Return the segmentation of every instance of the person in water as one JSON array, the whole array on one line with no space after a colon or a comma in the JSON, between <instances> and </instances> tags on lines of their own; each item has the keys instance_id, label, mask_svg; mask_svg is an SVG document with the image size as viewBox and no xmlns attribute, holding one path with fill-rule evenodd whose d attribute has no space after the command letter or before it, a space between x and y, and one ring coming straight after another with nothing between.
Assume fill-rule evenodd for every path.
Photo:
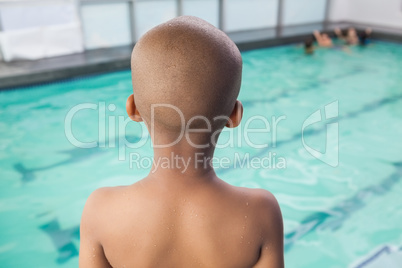
<instances>
[{"instance_id":1,"label":"person in water","mask_svg":"<svg viewBox=\"0 0 402 268\"><path fill-rule=\"evenodd\" d=\"M305 40L304 45L305 54L307 55L311 55L314 54L314 42L312 38L309 38Z\"/></svg>"},{"instance_id":2,"label":"person in water","mask_svg":"<svg viewBox=\"0 0 402 268\"><path fill-rule=\"evenodd\" d=\"M332 47L333 45L332 39L327 35L329 34L323 33L322 34L317 30L316 29L313 33L314 36L317 41L317 42L320 47Z\"/></svg>"},{"instance_id":3,"label":"person in water","mask_svg":"<svg viewBox=\"0 0 402 268\"><path fill-rule=\"evenodd\" d=\"M367 28L364 32L363 30L359 35L359 43L361 46L365 46L369 44L370 43L370 39L372 31L372 29L371 28Z\"/></svg>"},{"instance_id":4,"label":"person in water","mask_svg":"<svg viewBox=\"0 0 402 268\"><path fill-rule=\"evenodd\" d=\"M95 190L88 198L81 219L79 264L80 268L103 267L214 267L218 268L249 267L261 268L266 267L284 268L283 225L280 207L273 194L266 190L235 187L218 178L211 163L218 137L224 127L237 127L242 119L243 106L237 99L240 90L242 71L242 59L239 50L226 34L205 21L195 17L184 16L173 19L150 30L138 41L133 50L131 61L133 92L127 99L126 108L129 117L136 122L144 122L149 131L154 150L154 166L145 178L129 186L108 187ZM155 165L159 161L169 161L179 159L159 166Z\"/></svg>"},{"instance_id":5,"label":"person in water","mask_svg":"<svg viewBox=\"0 0 402 268\"><path fill-rule=\"evenodd\" d=\"M338 28L337 27L334 31L338 38L346 42L346 44L351 45L358 45L356 44L364 45L368 44L370 35L372 31L371 28L368 28L364 31L359 34L356 31L353 27L351 27L346 30L346 34L344 34L344 32Z\"/></svg>"},{"instance_id":6,"label":"person in water","mask_svg":"<svg viewBox=\"0 0 402 268\"><path fill-rule=\"evenodd\" d=\"M335 30L334 31L338 38L345 41L347 45L355 45L359 43L359 39L356 31L353 27L349 27L346 32L346 36L339 28L335 28Z\"/></svg>"}]
</instances>

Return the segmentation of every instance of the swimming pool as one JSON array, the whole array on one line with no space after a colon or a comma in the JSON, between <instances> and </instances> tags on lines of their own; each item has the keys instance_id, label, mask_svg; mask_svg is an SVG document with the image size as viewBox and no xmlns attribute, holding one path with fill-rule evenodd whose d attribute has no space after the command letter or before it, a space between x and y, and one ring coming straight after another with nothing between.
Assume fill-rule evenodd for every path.
<instances>
[{"instance_id":1,"label":"swimming pool","mask_svg":"<svg viewBox=\"0 0 402 268\"><path fill-rule=\"evenodd\" d=\"M304 56L300 47L294 45L243 52L244 70L240 99L245 107L244 118L240 130L227 130L221 135L220 145L232 140L238 141L233 145L216 151L217 157L230 158L230 163L217 169L218 175L229 183L240 186L266 188L275 194L281 206L285 228L285 258L287 267L400 267L402 260L402 48L399 44L376 42L368 48L353 47L348 51L321 49L312 56ZM130 71L123 71L44 85L0 92L0 262L2 267L78 267L79 223L83 206L89 194L98 187L133 183L148 174L145 161L140 169L132 156L138 154L144 157L152 155L149 139L141 124L125 123L125 101L131 90ZM236 165L235 153L255 159L266 158L264 169ZM271 131L248 133L248 141L244 136L245 125L261 129L269 122ZM71 141L85 143L98 142L94 148L82 149L72 146ZM268 148L257 148L249 144L250 139L257 146L268 142ZM138 148L126 148L125 141ZM65 130L65 126L71 126L71 133ZM319 113L322 120L313 120Z\"/></svg>"}]
</instances>

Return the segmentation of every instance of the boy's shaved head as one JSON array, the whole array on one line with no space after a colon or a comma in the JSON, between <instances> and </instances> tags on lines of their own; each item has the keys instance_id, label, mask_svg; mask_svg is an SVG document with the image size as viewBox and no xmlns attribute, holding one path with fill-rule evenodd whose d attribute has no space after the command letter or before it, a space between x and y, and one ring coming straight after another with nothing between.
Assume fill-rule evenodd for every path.
<instances>
[{"instance_id":1,"label":"boy's shaved head","mask_svg":"<svg viewBox=\"0 0 402 268\"><path fill-rule=\"evenodd\" d=\"M135 104L142 117L147 123L151 123L151 104L167 104L178 108L182 113L186 123L195 116L203 116L210 120L214 129L223 127L226 123L223 119L214 123L213 119L217 116L229 116L233 110L239 91L241 82L242 62L239 50L226 34L204 20L194 17L183 16L173 19L150 30L140 39L133 50L131 62ZM160 106L155 109L153 121L156 126L173 131L181 129L182 123L178 111L170 108ZM190 126L195 127L201 123L205 126L205 121L195 120Z\"/></svg>"}]
</instances>

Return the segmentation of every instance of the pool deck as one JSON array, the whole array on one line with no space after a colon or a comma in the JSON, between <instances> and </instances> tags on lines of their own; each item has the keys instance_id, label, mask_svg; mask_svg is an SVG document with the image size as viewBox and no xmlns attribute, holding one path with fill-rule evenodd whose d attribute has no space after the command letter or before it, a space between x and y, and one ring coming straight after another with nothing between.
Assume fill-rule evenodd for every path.
<instances>
[{"instance_id":1,"label":"pool deck","mask_svg":"<svg viewBox=\"0 0 402 268\"><path fill-rule=\"evenodd\" d=\"M133 45L119 47L105 48L85 51L81 53L32 61L26 60L7 62L0 61L0 90L7 90L30 85L46 83L54 81L63 80L86 75L102 73L130 68L130 58ZM275 38L277 29L273 28L234 32L228 34L235 42L241 51L288 44L303 42L307 37L311 36L311 32L315 29L323 30L324 26L329 33L336 27L344 28L352 26L358 29L363 29L370 26L373 30L373 39L402 42L402 29L396 29L367 25L363 25L351 22L340 22L327 25L315 23L297 26L292 26L281 29L281 38Z\"/></svg>"}]
</instances>

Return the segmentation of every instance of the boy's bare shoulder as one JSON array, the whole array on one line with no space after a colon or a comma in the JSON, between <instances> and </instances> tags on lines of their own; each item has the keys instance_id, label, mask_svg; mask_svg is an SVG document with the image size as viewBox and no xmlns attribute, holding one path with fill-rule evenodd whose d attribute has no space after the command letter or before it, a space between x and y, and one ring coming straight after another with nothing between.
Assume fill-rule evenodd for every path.
<instances>
[{"instance_id":1,"label":"boy's bare shoulder","mask_svg":"<svg viewBox=\"0 0 402 268\"><path fill-rule=\"evenodd\" d=\"M264 189L254 188L245 188L235 187L237 188L245 193L249 202L250 207L254 211L255 219L259 222L265 227L271 228L275 230L282 227L282 216L281 212L280 207L277 200L273 194L269 191Z\"/></svg>"},{"instance_id":2,"label":"boy's bare shoulder","mask_svg":"<svg viewBox=\"0 0 402 268\"><path fill-rule=\"evenodd\" d=\"M105 187L99 188L92 192L88 198L85 204L82 216L81 223L85 223L89 225L93 224L98 225L102 220L102 218L109 217L111 212L113 212L114 208L121 202L125 195L128 190L128 186L120 186L116 187Z\"/></svg>"},{"instance_id":3,"label":"boy's bare shoulder","mask_svg":"<svg viewBox=\"0 0 402 268\"><path fill-rule=\"evenodd\" d=\"M110 204L110 201L113 201L112 197L114 197L123 191L124 191L127 186L120 186L116 187L105 187L99 188L92 192L88 198L85 206L90 208L99 206L100 205L105 205Z\"/></svg>"},{"instance_id":4,"label":"boy's bare shoulder","mask_svg":"<svg viewBox=\"0 0 402 268\"><path fill-rule=\"evenodd\" d=\"M264 189L254 188L249 188L250 194L254 201L259 205L261 209L267 210L274 210L274 211L279 208L279 205L276 198L275 197L270 191Z\"/></svg>"},{"instance_id":5,"label":"boy's bare shoulder","mask_svg":"<svg viewBox=\"0 0 402 268\"><path fill-rule=\"evenodd\" d=\"M104 213L108 209L112 207L117 203L129 197L129 193L132 196L133 189L135 189L134 185L130 185L126 186L104 187L97 189L90 194L85 205L88 209L93 208L101 209Z\"/></svg>"},{"instance_id":6,"label":"boy's bare shoulder","mask_svg":"<svg viewBox=\"0 0 402 268\"><path fill-rule=\"evenodd\" d=\"M269 191L264 189L258 188L253 188L239 187L231 185L230 184L231 191L235 193L236 195L241 196L242 196L253 203L252 204L258 209L259 208L265 210L275 210L279 209L279 206L277 201L274 195Z\"/></svg>"}]
</instances>

